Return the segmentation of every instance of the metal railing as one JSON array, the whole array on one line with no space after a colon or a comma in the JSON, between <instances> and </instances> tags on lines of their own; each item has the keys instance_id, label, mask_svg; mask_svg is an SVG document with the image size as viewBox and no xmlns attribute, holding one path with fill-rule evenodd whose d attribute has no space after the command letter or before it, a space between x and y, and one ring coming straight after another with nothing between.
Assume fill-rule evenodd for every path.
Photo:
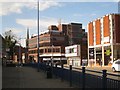
<instances>
[{"instance_id":1,"label":"metal railing","mask_svg":"<svg viewBox=\"0 0 120 90\"><path fill-rule=\"evenodd\" d=\"M71 64L68 68L66 68L62 65L58 67L57 65L53 65L52 69L52 73L55 78L60 78L62 82L63 80L64 82L64 80L69 82L69 85L72 87L83 88L81 89L90 88L102 88L103 90L108 88L112 89L110 88L120 89L120 81L119 79L120 75L116 75L108 73L107 74L107 70L102 70L102 72L90 70L86 70L85 67L81 67L83 68L78 70L80 71L75 70L77 71L73 70L73 66L72 68ZM46 65L45 62L43 65L41 62L40 66L40 70L44 71L45 73L46 71L48 66L51 67L50 65ZM106 77L109 75L118 77L118 80L113 79ZM86 74L87 71L97 73L100 75L98 76L99 75L95 75L87 73ZM27 66L32 66L33 68L37 68L37 64L30 64ZM74 69L78 69L76 68L74 68Z\"/></svg>"}]
</instances>

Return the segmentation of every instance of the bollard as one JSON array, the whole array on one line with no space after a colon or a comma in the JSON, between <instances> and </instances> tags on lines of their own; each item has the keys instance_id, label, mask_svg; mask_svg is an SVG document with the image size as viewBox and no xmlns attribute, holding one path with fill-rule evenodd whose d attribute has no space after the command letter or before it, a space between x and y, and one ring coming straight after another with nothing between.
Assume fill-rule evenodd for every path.
<instances>
[{"instance_id":1,"label":"bollard","mask_svg":"<svg viewBox=\"0 0 120 90\"><path fill-rule=\"evenodd\" d=\"M61 64L61 68L63 69L63 64Z\"/></svg>"},{"instance_id":2,"label":"bollard","mask_svg":"<svg viewBox=\"0 0 120 90\"><path fill-rule=\"evenodd\" d=\"M85 90L85 67L82 67L82 90Z\"/></svg>"},{"instance_id":3,"label":"bollard","mask_svg":"<svg viewBox=\"0 0 120 90\"><path fill-rule=\"evenodd\" d=\"M57 68L57 64L55 64L56 69Z\"/></svg>"},{"instance_id":4,"label":"bollard","mask_svg":"<svg viewBox=\"0 0 120 90\"><path fill-rule=\"evenodd\" d=\"M48 66L47 67L47 72L46 70L47 74L47 79L52 78L51 68Z\"/></svg>"},{"instance_id":5,"label":"bollard","mask_svg":"<svg viewBox=\"0 0 120 90\"><path fill-rule=\"evenodd\" d=\"M57 64L55 64L55 73L56 79L58 75L57 74Z\"/></svg>"},{"instance_id":6,"label":"bollard","mask_svg":"<svg viewBox=\"0 0 120 90\"><path fill-rule=\"evenodd\" d=\"M40 72L40 61L38 59L37 66L37 71Z\"/></svg>"},{"instance_id":7,"label":"bollard","mask_svg":"<svg viewBox=\"0 0 120 90\"><path fill-rule=\"evenodd\" d=\"M51 77L53 77L53 63L51 63L51 69L50 67L51 71Z\"/></svg>"},{"instance_id":8,"label":"bollard","mask_svg":"<svg viewBox=\"0 0 120 90\"><path fill-rule=\"evenodd\" d=\"M103 76L102 74L102 78L103 82L102 80L102 86L103 90L106 90L107 86L107 70L102 70Z\"/></svg>"},{"instance_id":9,"label":"bollard","mask_svg":"<svg viewBox=\"0 0 120 90\"><path fill-rule=\"evenodd\" d=\"M61 81L63 81L63 75L64 77L63 72L63 64L61 64L61 71L62 69L61 74Z\"/></svg>"},{"instance_id":10,"label":"bollard","mask_svg":"<svg viewBox=\"0 0 120 90\"><path fill-rule=\"evenodd\" d=\"M72 65L70 65L70 87L72 87Z\"/></svg>"}]
</instances>

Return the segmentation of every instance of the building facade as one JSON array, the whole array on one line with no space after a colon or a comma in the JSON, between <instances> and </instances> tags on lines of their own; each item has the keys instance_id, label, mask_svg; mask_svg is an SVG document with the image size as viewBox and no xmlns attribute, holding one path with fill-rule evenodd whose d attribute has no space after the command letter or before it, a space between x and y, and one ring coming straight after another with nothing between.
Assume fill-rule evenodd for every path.
<instances>
[{"instance_id":1,"label":"building facade","mask_svg":"<svg viewBox=\"0 0 120 90\"><path fill-rule=\"evenodd\" d=\"M65 53L64 55L65 49L65 39L63 33L60 31L57 30L59 29L55 26L52 25L48 27L49 31L44 33L39 36L40 38L39 45L40 43L39 47L40 46L39 48L40 52L40 58L41 62L44 61L42 62L47 62L49 61L50 63L52 58L52 61L56 62L62 60L61 62L64 62L65 58ZM37 63L37 36L35 36L30 39L29 40L29 58L30 60L34 59Z\"/></svg>"},{"instance_id":2,"label":"building facade","mask_svg":"<svg viewBox=\"0 0 120 90\"><path fill-rule=\"evenodd\" d=\"M67 57L65 57L65 47L68 46L77 44L81 45L81 51L82 49L81 58L88 58L87 57L87 34L83 28L82 30L82 24L76 23L72 23L68 24L59 24L58 26L52 25L48 27L48 32L46 32L42 34L39 35L40 39L39 43L40 49L39 47L40 51L40 60L43 61L51 61L52 58L52 61L56 62L57 61L64 63L68 62L67 61ZM29 59L32 60L34 59L37 63L37 36L34 36L29 39ZM79 59L81 60L83 59Z\"/></svg>"},{"instance_id":3,"label":"building facade","mask_svg":"<svg viewBox=\"0 0 120 90\"><path fill-rule=\"evenodd\" d=\"M21 46L15 45L13 49L13 62L18 63L18 62L25 63L26 63L25 56L26 52L26 48Z\"/></svg>"},{"instance_id":4,"label":"building facade","mask_svg":"<svg viewBox=\"0 0 120 90\"><path fill-rule=\"evenodd\" d=\"M73 46L69 46L65 47L65 55L68 59L68 63L67 61L68 65L79 66L80 66L81 62L81 54L80 45L71 45Z\"/></svg>"},{"instance_id":5,"label":"building facade","mask_svg":"<svg viewBox=\"0 0 120 90\"><path fill-rule=\"evenodd\" d=\"M83 62L87 60L87 32L84 31L86 30L82 28L82 24L80 23L70 23L65 26L64 24L62 27L61 27L65 36L67 42L68 41L67 43L66 41L66 49L68 46L68 49L70 45L70 47L74 47L75 44L75 46L78 45L79 46L80 44L80 48L78 50L80 51L80 55L76 56L69 57L68 55L67 59L67 63L70 64L71 64L71 61L73 66L78 66L82 65ZM66 54L67 56L67 53Z\"/></svg>"},{"instance_id":6,"label":"building facade","mask_svg":"<svg viewBox=\"0 0 120 90\"><path fill-rule=\"evenodd\" d=\"M88 65L96 65L94 66L99 65L97 66L101 65L103 66L107 65L110 65L110 63L119 58L120 58L120 24L119 26L120 20L120 14L110 14L106 15L102 17L88 23Z\"/></svg>"}]
</instances>

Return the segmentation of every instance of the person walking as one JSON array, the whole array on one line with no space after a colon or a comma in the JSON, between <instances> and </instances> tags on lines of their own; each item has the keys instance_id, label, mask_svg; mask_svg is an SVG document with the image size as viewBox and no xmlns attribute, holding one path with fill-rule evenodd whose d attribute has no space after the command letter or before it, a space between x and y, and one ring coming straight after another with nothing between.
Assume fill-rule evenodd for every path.
<instances>
[{"instance_id":1,"label":"person walking","mask_svg":"<svg viewBox=\"0 0 120 90\"><path fill-rule=\"evenodd\" d=\"M102 60L100 60L100 64L102 68Z\"/></svg>"}]
</instances>

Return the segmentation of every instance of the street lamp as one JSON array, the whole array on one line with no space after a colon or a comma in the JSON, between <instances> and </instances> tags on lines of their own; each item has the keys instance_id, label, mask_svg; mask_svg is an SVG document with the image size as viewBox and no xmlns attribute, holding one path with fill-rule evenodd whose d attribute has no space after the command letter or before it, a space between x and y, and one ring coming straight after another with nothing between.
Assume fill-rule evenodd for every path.
<instances>
[{"instance_id":1,"label":"street lamp","mask_svg":"<svg viewBox=\"0 0 120 90\"><path fill-rule=\"evenodd\" d=\"M51 58L51 77L52 79L53 71L53 46L54 48L53 42L52 33L51 32L53 31L50 31L51 43L52 46L51 55L52 53Z\"/></svg>"},{"instance_id":2,"label":"street lamp","mask_svg":"<svg viewBox=\"0 0 120 90\"><path fill-rule=\"evenodd\" d=\"M39 71L39 62L40 64L39 55L40 51L39 48L40 44L39 46L39 0L38 1L37 3L38 7L38 14L37 23L38 21L37 26L38 26L37 30L38 34L37 43L37 53L38 57L37 55L38 59L38 73Z\"/></svg>"},{"instance_id":3,"label":"street lamp","mask_svg":"<svg viewBox=\"0 0 120 90\"><path fill-rule=\"evenodd\" d=\"M21 44L19 42L19 64L21 64Z\"/></svg>"},{"instance_id":4,"label":"street lamp","mask_svg":"<svg viewBox=\"0 0 120 90\"><path fill-rule=\"evenodd\" d=\"M51 66L52 68L53 60L53 46L54 48L53 42L52 31L50 31L50 36L52 49L51 50Z\"/></svg>"},{"instance_id":5,"label":"street lamp","mask_svg":"<svg viewBox=\"0 0 120 90\"><path fill-rule=\"evenodd\" d=\"M51 53L52 51L51 60L51 68L53 65L53 49L54 45L52 43L52 49Z\"/></svg>"}]
</instances>

